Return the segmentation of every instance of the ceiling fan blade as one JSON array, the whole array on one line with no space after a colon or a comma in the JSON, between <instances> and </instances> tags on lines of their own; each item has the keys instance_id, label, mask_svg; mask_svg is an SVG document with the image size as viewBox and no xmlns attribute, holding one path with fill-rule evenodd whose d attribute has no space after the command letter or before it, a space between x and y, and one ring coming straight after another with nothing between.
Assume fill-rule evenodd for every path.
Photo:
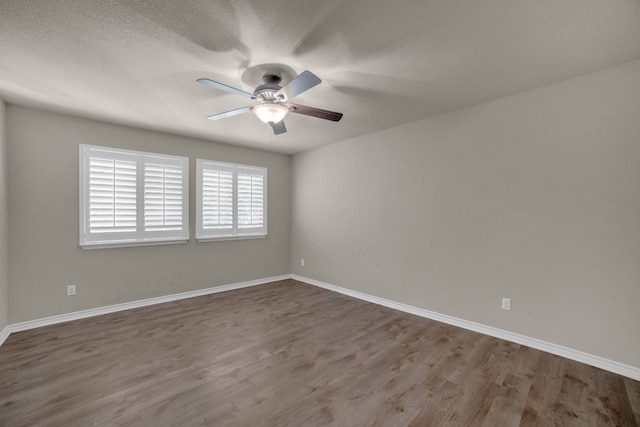
<instances>
[{"instance_id":1,"label":"ceiling fan blade","mask_svg":"<svg viewBox=\"0 0 640 427\"><path fill-rule=\"evenodd\" d=\"M241 90L206 78L202 78L197 80L199 83L218 89L231 93L247 97L253 99L255 99L254 95L250 93Z\"/></svg>"},{"instance_id":2,"label":"ceiling fan blade","mask_svg":"<svg viewBox=\"0 0 640 427\"><path fill-rule=\"evenodd\" d=\"M246 106L248 107L244 107L216 114L206 117L211 120L217 120L237 115L242 114L251 110L252 110L253 106Z\"/></svg>"},{"instance_id":3,"label":"ceiling fan blade","mask_svg":"<svg viewBox=\"0 0 640 427\"><path fill-rule=\"evenodd\" d=\"M279 122L271 124L271 126L273 130L275 135L278 135L286 132L287 130L284 123L284 119Z\"/></svg>"},{"instance_id":4,"label":"ceiling fan blade","mask_svg":"<svg viewBox=\"0 0 640 427\"><path fill-rule=\"evenodd\" d=\"M275 93L276 98L282 97L286 100L292 99L298 95L319 84L321 81L317 76L310 72L305 70L286 85Z\"/></svg>"},{"instance_id":5,"label":"ceiling fan blade","mask_svg":"<svg viewBox=\"0 0 640 427\"><path fill-rule=\"evenodd\" d=\"M290 103L288 105L291 112L315 117L336 122L341 121L339 120L343 117L342 113L330 111L298 104Z\"/></svg>"}]
</instances>

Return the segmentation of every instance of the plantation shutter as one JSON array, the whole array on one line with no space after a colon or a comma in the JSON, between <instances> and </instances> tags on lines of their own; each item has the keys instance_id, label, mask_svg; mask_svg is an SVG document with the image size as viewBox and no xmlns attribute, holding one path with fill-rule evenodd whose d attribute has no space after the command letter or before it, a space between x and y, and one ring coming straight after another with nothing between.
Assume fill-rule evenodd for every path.
<instances>
[{"instance_id":1,"label":"plantation shutter","mask_svg":"<svg viewBox=\"0 0 640 427\"><path fill-rule=\"evenodd\" d=\"M263 231L265 224L264 187L264 169L258 169L239 166L237 176L238 181L237 185L238 203L238 226L240 234L250 232L254 233Z\"/></svg>"},{"instance_id":2,"label":"plantation shutter","mask_svg":"<svg viewBox=\"0 0 640 427\"><path fill-rule=\"evenodd\" d=\"M213 233L220 234L230 234L234 228L233 213L233 172L231 168L221 165L211 164L201 171L202 175L202 226L203 230L209 230Z\"/></svg>"},{"instance_id":3,"label":"plantation shutter","mask_svg":"<svg viewBox=\"0 0 640 427\"><path fill-rule=\"evenodd\" d=\"M197 168L198 180L197 185L198 200L197 213L197 236L233 236L235 227L234 218L234 168L226 164L206 161L197 159Z\"/></svg>"},{"instance_id":4,"label":"plantation shutter","mask_svg":"<svg viewBox=\"0 0 640 427\"><path fill-rule=\"evenodd\" d=\"M142 244L175 243L185 242L188 238L188 158L84 145L80 145L80 245L84 248L93 248L138 245Z\"/></svg>"},{"instance_id":5,"label":"plantation shutter","mask_svg":"<svg viewBox=\"0 0 640 427\"><path fill-rule=\"evenodd\" d=\"M144 226L146 231L181 230L183 225L183 199L182 195L183 181L183 171L180 166L168 165L153 163L145 163L144 188Z\"/></svg>"},{"instance_id":6,"label":"plantation shutter","mask_svg":"<svg viewBox=\"0 0 640 427\"><path fill-rule=\"evenodd\" d=\"M136 232L137 206L136 175L137 165L135 161L104 158L98 155L90 158L89 165L89 229L91 233L132 232Z\"/></svg>"},{"instance_id":7,"label":"plantation shutter","mask_svg":"<svg viewBox=\"0 0 640 427\"><path fill-rule=\"evenodd\" d=\"M264 168L209 161L197 159L197 193L196 236L199 240L229 238L252 237L266 236L266 169Z\"/></svg>"}]
</instances>

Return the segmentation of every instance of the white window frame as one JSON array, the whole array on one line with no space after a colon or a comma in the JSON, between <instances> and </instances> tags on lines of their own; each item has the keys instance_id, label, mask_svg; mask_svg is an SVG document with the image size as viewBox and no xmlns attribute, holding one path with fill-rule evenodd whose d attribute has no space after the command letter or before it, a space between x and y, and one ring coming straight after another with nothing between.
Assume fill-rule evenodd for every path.
<instances>
[{"instance_id":1,"label":"white window frame","mask_svg":"<svg viewBox=\"0 0 640 427\"><path fill-rule=\"evenodd\" d=\"M196 164L197 175L196 180L196 238L198 242L263 238L268 236L268 212L267 195L268 191L267 168L263 167L197 159ZM203 210L203 180L205 171L220 171L232 174L232 224L227 228L217 229L205 228ZM250 175L262 177L262 225L254 227L239 225L239 199L238 194L239 184L238 175Z\"/></svg>"},{"instance_id":2,"label":"white window frame","mask_svg":"<svg viewBox=\"0 0 640 427\"><path fill-rule=\"evenodd\" d=\"M185 157L167 155L120 149L80 144L79 166L79 244L84 249L91 249L121 247L170 244L186 243L189 239L189 159ZM90 162L92 158L99 159L131 162L135 162L135 179L136 209L135 224L131 226L132 231L114 231L92 232L90 221L90 210L91 206L90 191L90 175L91 169ZM145 180L145 167L150 165L167 167L181 171L181 222L175 226L145 227L145 184L149 184L151 180ZM166 178L162 179L163 210L165 205L164 198L166 194L164 188Z\"/></svg>"}]
</instances>

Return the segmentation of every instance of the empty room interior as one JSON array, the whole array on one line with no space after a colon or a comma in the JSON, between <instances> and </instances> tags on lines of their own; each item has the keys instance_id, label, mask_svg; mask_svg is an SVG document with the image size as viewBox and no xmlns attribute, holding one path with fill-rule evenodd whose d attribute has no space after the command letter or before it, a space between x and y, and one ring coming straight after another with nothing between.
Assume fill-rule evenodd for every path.
<instances>
[{"instance_id":1,"label":"empty room interior","mask_svg":"<svg viewBox=\"0 0 640 427\"><path fill-rule=\"evenodd\" d=\"M0 426L371 426L636 426L640 424L640 0L320 1L0 0Z\"/></svg>"}]
</instances>

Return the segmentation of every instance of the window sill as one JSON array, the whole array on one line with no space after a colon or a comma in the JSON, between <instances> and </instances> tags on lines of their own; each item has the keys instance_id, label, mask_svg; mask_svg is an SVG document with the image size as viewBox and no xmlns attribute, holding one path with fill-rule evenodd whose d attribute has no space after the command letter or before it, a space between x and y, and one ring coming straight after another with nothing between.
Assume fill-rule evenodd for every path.
<instances>
[{"instance_id":1,"label":"window sill","mask_svg":"<svg viewBox=\"0 0 640 427\"><path fill-rule=\"evenodd\" d=\"M134 247L141 246L154 246L161 245L182 244L187 243L189 239L179 239L177 240L167 240L145 241L121 241L105 243L89 243L81 244L80 247L85 250L112 248Z\"/></svg>"},{"instance_id":2,"label":"window sill","mask_svg":"<svg viewBox=\"0 0 640 427\"><path fill-rule=\"evenodd\" d=\"M250 235L230 236L208 237L196 237L197 242L201 243L210 242L220 241L239 240L259 239L263 239L268 236L265 234L258 235Z\"/></svg>"}]
</instances>

